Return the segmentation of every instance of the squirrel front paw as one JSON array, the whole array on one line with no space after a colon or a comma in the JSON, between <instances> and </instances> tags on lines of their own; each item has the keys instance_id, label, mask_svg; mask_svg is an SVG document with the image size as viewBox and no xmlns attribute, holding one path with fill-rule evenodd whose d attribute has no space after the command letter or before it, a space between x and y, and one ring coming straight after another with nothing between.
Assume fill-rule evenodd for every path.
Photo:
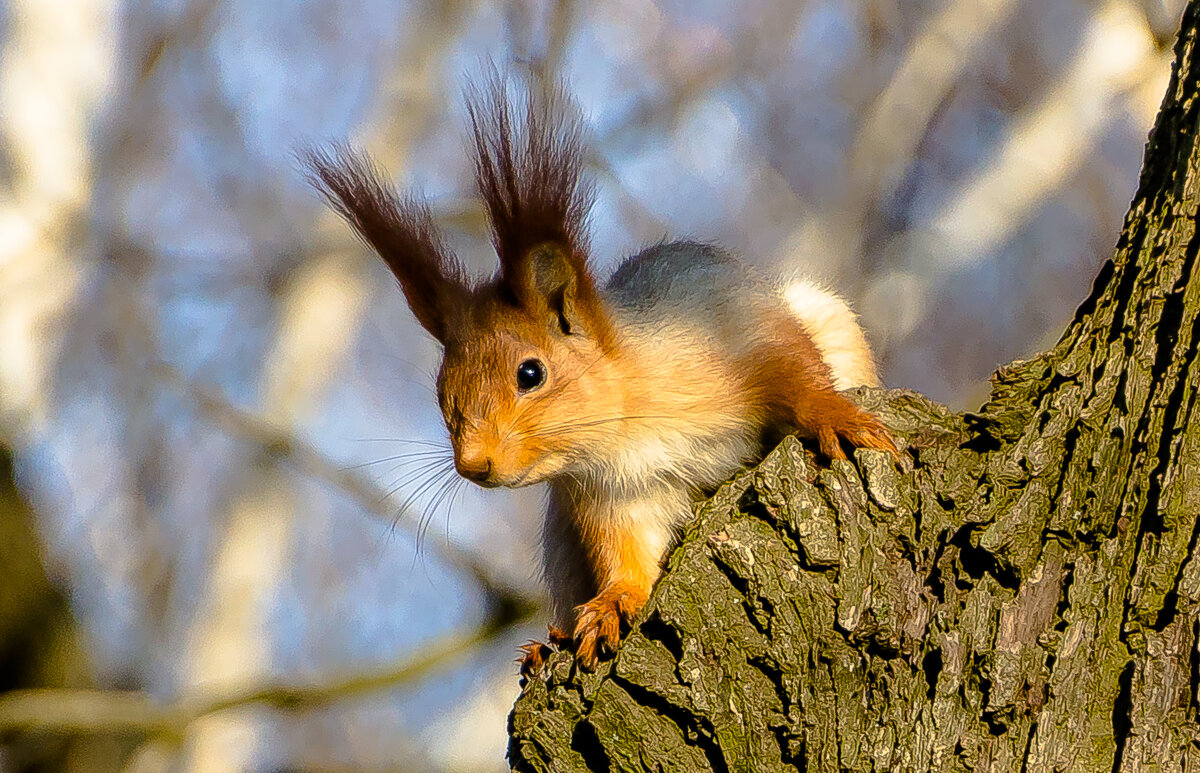
<instances>
[{"instance_id":1,"label":"squirrel front paw","mask_svg":"<svg viewBox=\"0 0 1200 773\"><path fill-rule=\"evenodd\" d=\"M518 648L522 654L516 661L520 667L519 671L522 685L531 677L539 673L553 653L569 646L572 642L571 636L555 626L548 626L548 639L545 643L535 640L531 640Z\"/></svg>"},{"instance_id":2,"label":"squirrel front paw","mask_svg":"<svg viewBox=\"0 0 1200 773\"><path fill-rule=\"evenodd\" d=\"M872 413L860 410L856 410L848 415L832 417L836 420L819 427L817 433L818 441L822 453L829 459L847 459L841 444L842 439L855 448L864 448L887 451L898 460L900 454L892 435L880 419Z\"/></svg>"},{"instance_id":3,"label":"squirrel front paw","mask_svg":"<svg viewBox=\"0 0 1200 773\"><path fill-rule=\"evenodd\" d=\"M578 661L585 670L595 670L601 656L614 654L621 636L622 626L628 627L634 617L648 599L648 593L634 584L626 582L615 582L608 586L592 600L576 608L577 620L574 633Z\"/></svg>"}]
</instances>

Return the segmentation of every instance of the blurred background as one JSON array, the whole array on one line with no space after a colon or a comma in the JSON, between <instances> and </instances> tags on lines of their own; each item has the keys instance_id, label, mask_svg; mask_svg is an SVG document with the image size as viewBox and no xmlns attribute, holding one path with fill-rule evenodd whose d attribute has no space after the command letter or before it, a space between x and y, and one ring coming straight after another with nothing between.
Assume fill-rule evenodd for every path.
<instances>
[{"instance_id":1,"label":"blurred background","mask_svg":"<svg viewBox=\"0 0 1200 773\"><path fill-rule=\"evenodd\" d=\"M494 270L484 220L471 186L462 86L486 61L567 81L587 116L598 199L592 223L595 263L606 271L628 253L669 235L719 241L770 271L805 272L839 289L860 309L889 385L920 390L961 410L980 404L995 366L1052 344L1114 246L1139 170L1142 148L1165 88L1182 0L834 0L525 2L349 0L9 0L0 4L0 684L0 771L504 770L505 716L517 694L516 645L542 633L546 618L536 574L540 491L482 492L441 476L427 453L446 443L431 391L437 349L411 318L389 276L309 190L292 155L300 144L347 137L374 153L403 187L423 190L456 250L482 275Z\"/></svg>"}]
</instances>

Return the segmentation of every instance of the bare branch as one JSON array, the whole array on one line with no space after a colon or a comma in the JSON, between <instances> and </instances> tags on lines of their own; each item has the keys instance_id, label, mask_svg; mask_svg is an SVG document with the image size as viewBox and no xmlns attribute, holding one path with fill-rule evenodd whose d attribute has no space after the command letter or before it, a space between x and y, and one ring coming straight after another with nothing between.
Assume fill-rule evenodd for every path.
<instances>
[{"instance_id":1,"label":"bare branch","mask_svg":"<svg viewBox=\"0 0 1200 773\"><path fill-rule=\"evenodd\" d=\"M14 691L0 696L0 731L141 734L181 736L192 722L209 715L253 705L265 705L281 711L304 711L376 691L404 686L460 660L477 646L526 621L535 611L531 605L494 614L472 632L443 638L427 646L419 653L397 666L307 685L262 685L226 694L185 697L171 703L164 703L143 692L81 689L35 689Z\"/></svg>"}]
</instances>

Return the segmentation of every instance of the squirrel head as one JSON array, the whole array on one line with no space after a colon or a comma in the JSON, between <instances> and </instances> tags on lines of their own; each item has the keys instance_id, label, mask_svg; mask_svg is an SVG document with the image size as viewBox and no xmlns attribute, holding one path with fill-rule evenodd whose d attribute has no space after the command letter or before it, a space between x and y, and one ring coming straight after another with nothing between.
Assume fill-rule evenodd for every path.
<instances>
[{"instance_id":1,"label":"squirrel head","mask_svg":"<svg viewBox=\"0 0 1200 773\"><path fill-rule=\"evenodd\" d=\"M485 89L471 91L468 102L475 150L476 184L489 217L500 268L491 280L474 286L439 234L427 206L413 198L400 198L390 189L381 170L366 156L346 148L308 152L306 159L314 184L364 241L378 253L396 277L416 320L444 347L437 383L438 399L453 446L456 467L462 475L484 486L517 486L538 482L570 468L586 450L572 426L595 412L596 400L603 400L606 360L616 351L615 333L587 263L585 224L593 190L582 179L581 121L560 87L528 88L524 108L514 114L504 80L494 73Z\"/></svg>"}]
</instances>

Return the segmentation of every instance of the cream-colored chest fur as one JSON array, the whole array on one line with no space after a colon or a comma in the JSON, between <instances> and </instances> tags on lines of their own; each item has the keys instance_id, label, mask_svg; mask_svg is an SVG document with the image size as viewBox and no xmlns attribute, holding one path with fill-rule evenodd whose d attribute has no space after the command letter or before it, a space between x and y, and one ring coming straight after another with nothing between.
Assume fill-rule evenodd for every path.
<instances>
[{"instance_id":1,"label":"cream-colored chest fur","mask_svg":"<svg viewBox=\"0 0 1200 773\"><path fill-rule=\"evenodd\" d=\"M678 528L691 516L693 497L688 487L646 480L643 487L613 487L606 485L595 486L593 481L577 481L565 485L565 490L571 501L574 517L582 532L588 537L610 543L615 541L603 535L618 533L650 555L661 556Z\"/></svg>"},{"instance_id":2,"label":"cream-colored chest fur","mask_svg":"<svg viewBox=\"0 0 1200 773\"><path fill-rule=\"evenodd\" d=\"M579 460L578 470L593 489L606 491L616 500L666 486L697 490L714 487L752 458L756 452L761 428L728 357L686 330L658 330L655 335L635 330L628 353L608 381L608 399L616 403L611 410L626 418L604 444L595 446Z\"/></svg>"}]
</instances>

